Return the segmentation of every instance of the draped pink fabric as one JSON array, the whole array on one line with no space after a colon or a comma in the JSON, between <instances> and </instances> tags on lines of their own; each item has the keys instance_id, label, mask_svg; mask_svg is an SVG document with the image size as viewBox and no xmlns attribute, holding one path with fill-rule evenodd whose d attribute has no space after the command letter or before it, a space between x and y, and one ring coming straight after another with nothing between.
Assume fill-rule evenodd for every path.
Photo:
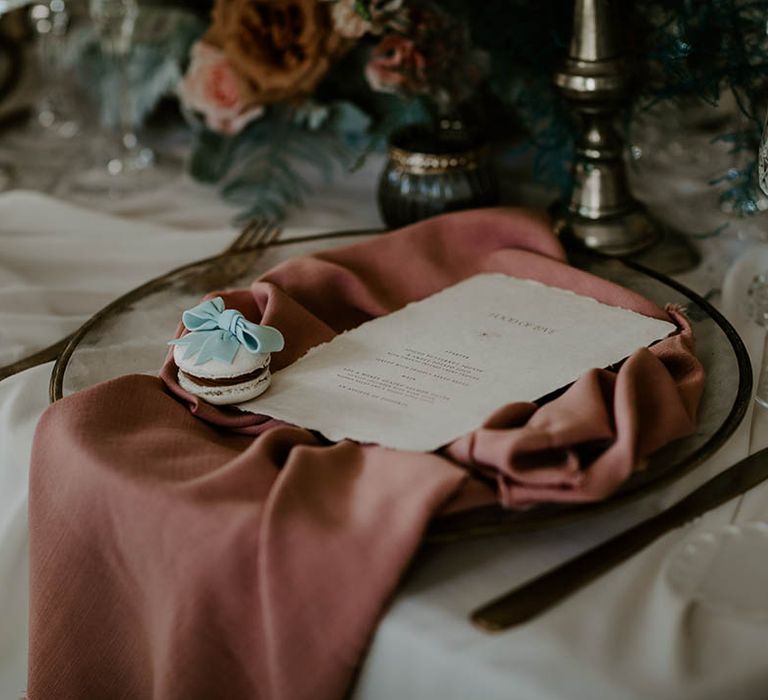
<instances>
[{"instance_id":1,"label":"draped pink fabric","mask_svg":"<svg viewBox=\"0 0 768 700\"><path fill-rule=\"evenodd\" d=\"M567 266L559 244L544 221L519 210L481 210L436 218L366 242L281 264L245 290L224 293L228 305L283 331L288 348L272 358L277 370L336 334L480 272L493 271L541 281L678 324L680 333L631 356L617 372L594 369L545 406L515 402L501 408L477 430L434 454L406 453L347 441L329 446L304 430L266 418L202 404L178 387L170 358L159 379L130 375L83 391L53 405L41 419L34 445L30 483L31 598L29 700L100 698L331 700L345 695L382 610L417 547L427 523L435 515L497 500L507 507L529 507L542 501L585 502L608 497L653 450L692 431L704 379L687 322L677 309L662 310L637 294Z\"/></svg>"}]
</instances>

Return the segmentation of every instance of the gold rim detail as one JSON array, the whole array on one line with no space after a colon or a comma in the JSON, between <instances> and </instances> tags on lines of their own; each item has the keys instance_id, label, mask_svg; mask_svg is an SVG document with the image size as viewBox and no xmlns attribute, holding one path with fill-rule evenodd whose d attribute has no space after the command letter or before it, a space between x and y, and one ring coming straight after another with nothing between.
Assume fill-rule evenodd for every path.
<instances>
[{"instance_id":1,"label":"gold rim detail","mask_svg":"<svg viewBox=\"0 0 768 700\"><path fill-rule=\"evenodd\" d=\"M390 162L400 171L413 175L438 174L477 169L487 157L488 147L479 148L457 153L439 154L424 153L408 151L397 147L391 147L389 151Z\"/></svg>"}]
</instances>

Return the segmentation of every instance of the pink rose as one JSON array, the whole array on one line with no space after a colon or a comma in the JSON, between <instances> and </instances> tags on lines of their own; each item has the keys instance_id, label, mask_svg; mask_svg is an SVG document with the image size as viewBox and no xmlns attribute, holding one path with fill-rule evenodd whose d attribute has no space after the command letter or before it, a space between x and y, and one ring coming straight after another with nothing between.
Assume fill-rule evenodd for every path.
<instances>
[{"instance_id":1,"label":"pink rose","mask_svg":"<svg viewBox=\"0 0 768 700\"><path fill-rule=\"evenodd\" d=\"M220 50L200 40L192 46L190 65L178 88L179 96L185 105L195 111L202 113L207 126L212 130L231 135L238 133L248 122L262 115L264 110L263 106L250 104L252 95L250 87L236 72L226 55Z\"/></svg>"},{"instance_id":2,"label":"pink rose","mask_svg":"<svg viewBox=\"0 0 768 700\"><path fill-rule=\"evenodd\" d=\"M425 57L416 47L413 41L398 35L388 35L374 48L372 56L365 69L365 74L368 82L372 89L383 92L422 92L427 89L426 74L427 63Z\"/></svg>"}]
</instances>

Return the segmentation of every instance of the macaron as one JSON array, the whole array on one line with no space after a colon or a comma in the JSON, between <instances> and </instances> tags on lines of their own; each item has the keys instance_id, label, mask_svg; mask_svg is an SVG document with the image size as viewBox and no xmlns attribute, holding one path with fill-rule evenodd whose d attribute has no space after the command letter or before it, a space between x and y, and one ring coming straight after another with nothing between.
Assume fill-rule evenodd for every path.
<instances>
[{"instance_id":1,"label":"macaron","mask_svg":"<svg viewBox=\"0 0 768 700\"><path fill-rule=\"evenodd\" d=\"M174 348L174 359L178 367L178 381L180 386L188 392L216 405L235 404L255 398L267 390L271 382L271 376L269 368L271 353L254 353L240 346L231 364L218 359L210 359L200 364L195 364L199 352L185 358L188 349L177 344Z\"/></svg>"}]
</instances>

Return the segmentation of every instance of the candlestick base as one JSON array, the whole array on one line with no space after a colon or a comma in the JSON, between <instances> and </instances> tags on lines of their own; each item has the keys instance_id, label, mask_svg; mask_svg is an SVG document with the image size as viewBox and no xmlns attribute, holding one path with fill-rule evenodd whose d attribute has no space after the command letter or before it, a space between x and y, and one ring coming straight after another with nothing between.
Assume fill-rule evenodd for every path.
<instances>
[{"instance_id":1,"label":"candlestick base","mask_svg":"<svg viewBox=\"0 0 768 700\"><path fill-rule=\"evenodd\" d=\"M589 219L573 214L560 203L555 203L550 210L554 223L554 230L560 237L565 247L587 249L602 256L629 259L663 274L678 274L695 268L700 263L700 256L687 237L673 230L651 217L641 205L625 214L598 219Z\"/></svg>"}]
</instances>

